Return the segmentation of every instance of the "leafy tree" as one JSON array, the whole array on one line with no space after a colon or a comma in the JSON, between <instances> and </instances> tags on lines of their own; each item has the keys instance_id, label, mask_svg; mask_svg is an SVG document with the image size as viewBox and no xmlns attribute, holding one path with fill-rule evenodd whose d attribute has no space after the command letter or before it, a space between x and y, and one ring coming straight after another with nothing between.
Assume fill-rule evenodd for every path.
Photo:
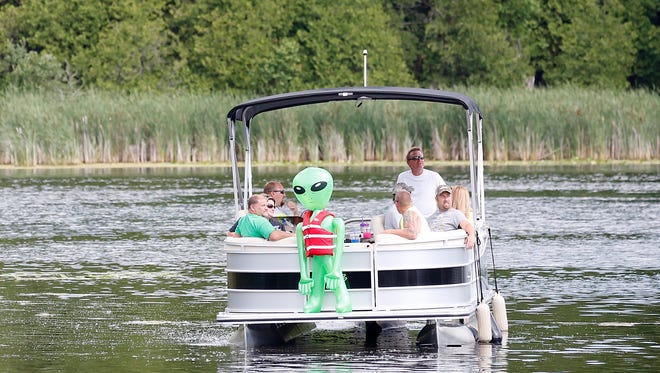
<instances>
[{"instance_id":1,"label":"leafy tree","mask_svg":"<svg viewBox=\"0 0 660 373\"><path fill-rule=\"evenodd\" d=\"M524 60L508 40L507 36L498 26L498 6L492 1L473 0L458 2L447 0L435 0L428 3L426 19L429 21L425 28L424 39L425 55L422 76L426 85L437 86L448 86L460 84L507 86L521 85L529 73Z\"/></svg>"},{"instance_id":2,"label":"leafy tree","mask_svg":"<svg viewBox=\"0 0 660 373\"><path fill-rule=\"evenodd\" d=\"M203 81L198 81L199 84L205 84L211 89L225 91L250 91L261 92L268 91L268 88L260 86L255 78L262 67L279 51L282 36L287 34L293 18L289 8L274 0L250 1L222 1L209 8L207 12L199 16L200 23L196 30L193 47L190 53L190 59L195 71Z\"/></svg>"},{"instance_id":3,"label":"leafy tree","mask_svg":"<svg viewBox=\"0 0 660 373\"><path fill-rule=\"evenodd\" d=\"M22 38L26 40L26 47L30 50L52 54L67 66L67 78L72 79L76 76L85 76L87 61L78 59L82 54L86 60L86 50L95 47L101 30L109 23L109 19L104 0L71 0L67 1L47 0L33 0L31 1L23 2L16 12L12 30L7 31L15 38Z\"/></svg>"},{"instance_id":4,"label":"leafy tree","mask_svg":"<svg viewBox=\"0 0 660 373\"><path fill-rule=\"evenodd\" d=\"M257 92L261 91L265 94L271 94L278 93L306 88L302 80L302 60L300 46L293 38L285 38L280 41L273 52L272 57L266 60L264 64L258 67L258 72L253 83L253 91Z\"/></svg>"},{"instance_id":5,"label":"leafy tree","mask_svg":"<svg viewBox=\"0 0 660 373\"><path fill-rule=\"evenodd\" d=\"M393 24L393 28L398 29L401 36L403 53L406 65L416 81L421 82L425 81L424 72L424 66L427 60L428 55L426 45L426 28L430 20L430 11L433 5L431 0L385 0L385 7L390 14Z\"/></svg>"},{"instance_id":6,"label":"leafy tree","mask_svg":"<svg viewBox=\"0 0 660 373\"><path fill-rule=\"evenodd\" d=\"M540 27L538 20L540 19L541 8L539 0L499 0L499 16L498 25L505 33L510 44L514 46L517 54L525 63L528 67L526 69L529 73L527 80L528 85L533 85L535 82L535 73L533 65L534 54L531 52L536 49L542 49L539 46L538 31Z\"/></svg>"},{"instance_id":7,"label":"leafy tree","mask_svg":"<svg viewBox=\"0 0 660 373\"><path fill-rule=\"evenodd\" d=\"M634 36L628 24L623 23L620 15L623 9L617 0L611 0L601 3L595 0L576 2L569 0L548 0L544 5L541 24L545 26L545 44L538 44L546 48L538 51L536 68L542 73L542 79L550 84L558 84L567 82L605 87L622 87L626 85L626 79L634 61L632 40Z\"/></svg>"},{"instance_id":8,"label":"leafy tree","mask_svg":"<svg viewBox=\"0 0 660 373\"><path fill-rule=\"evenodd\" d=\"M299 14L305 25L296 31L303 52L304 64L303 74L305 81L314 86L349 86L360 85L363 80L363 50L368 49L368 85L402 85L413 84L413 79L405 64L402 45L398 30L392 30L392 20L380 3L367 0L342 0L331 2L316 0L307 1Z\"/></svg>"},{"instance_id":9,"label":"leafy tree","mask_svg":"<svg viewBox=\"0 0 660 373\"><path fill-rule=\"evenodd\" d=\"M4 60L3 81L7 85L11 69L12 78L31 84L49 80L42 75L57 63L64 72L62 80L70 85L80 84L108 89L142 90L149 89L271 93L323 86L356 85L362 81L362 49L369 50L369 85L403 85L448 86L459 84L508 86L520 85L533 74L538 84L560 84L565 82L606 87L657 87L659 81L660 39L657 34L659 2L654 0L465 0L460 2L447 0L311 0L300 2L273 0L126 0L110 2L103 0L31 0L0 2L0 59ZM21 55L17 45L22 45L25 55L21 67L24 78L18 79L16 59ZM35 80L29 83L27 66L34 68Z\"/></svg>"},{"instance_id":10,"label":"leafy tree","mask_svg":"<svg viewBox=\"0 0 660 373\"><path fill-rule=\"evenodd\" d=\"M183 0L167 0L162 13L164 22L169 34L176 36L176 42L172 44L171 53L177 68L177 76L180 81L180 87L192 91L207 91L212 84L207 78L206 69L200 60L195 58L195 45L198 39L209 26L210 22L201 16L207 14L214 8L209 1Z\"/></svg>"},{"instance_id":11,"label":"leafy tree","mask_svg":"<svg viewBox=\"0 0 660 373\"><path fill-rule=\"evenodd\" d=\"M410 84L412 80L404 65L399 41L390 29L390 20L379 3L366 0L352 1L342 0L337 2L313 1L282 4L275 0L238 2L227 1L201 16L202 21L191 58L196 66L195 71L200 71L212 85L213 89L234 91L245 90L260 93L273 93L296 89L338 85L355 85L362 82L362 49L370 49L371 83L384 85L389 84Z\"/></svg>"},{"instance_id":12,"label":"leafy tree","mask_svg":"<svg viewBox=\"0 0 660 373\"><path fill-rule=\"evenodd\" d=\"M629 25L622 22L619 16L622 9L619 1L611 0L600 6L594 2L584 2L584 11L578 11L571 24L563 24L558 31L563 35L562 46L562 52L557 59L562 76L582 85L588 85L623 88L628 84L626 80L634 61L634 48L632 44L633 35ZM575 5L578 9L582 7Z\"/></svg>"},{"instance_id":13,"label":"leafy tree","mask_svg":"<svg viewBox=\"0 0 660 373\"><path fill-rule=\"evenodd\" d=\"M0 55L0 87L12 87L21 90L48 89L53 89L62 85L61 81L64 75L61 65L54 56L47 53L38 53L34 51L28 51L25 46L25 42L18 44L8 43L5 52Z\"/></svg>"},{"instance_id":14,"label":"leafy tree","mask_svg":"<svg viewBox=\"0 0 660 373\"><path fill-rule=\"evenodd\" d=\"M142 2L126 1L114 3L107 9L111 22L98 33L98 43L75 57L79 61L88 61L85 69L87 72L86 77L98 87L110 89L148 89L167 90L180 84L178 73L180 66L174 56L173 46L176 42L176 37L169 32L163 20L161 10L164 6L164 1L160 0L140 1Z\"/></svg>"},{"instance_id":15,"label":"leafy tree","mask_svg":"<svg viewBox=\"0 0 660 373\"><path fill-rule=\"evenodd\" d=\"M631 74L628 78L629 82L635 87L645 87L655 89L660 89L660 45L660 34L658 31L658 25L660 22L660 2L656 0L628 0L624 2L624 21L630 24L635 36L633 42L636 52L636 58L632 68Z\"/></svg>"}]
</instances>

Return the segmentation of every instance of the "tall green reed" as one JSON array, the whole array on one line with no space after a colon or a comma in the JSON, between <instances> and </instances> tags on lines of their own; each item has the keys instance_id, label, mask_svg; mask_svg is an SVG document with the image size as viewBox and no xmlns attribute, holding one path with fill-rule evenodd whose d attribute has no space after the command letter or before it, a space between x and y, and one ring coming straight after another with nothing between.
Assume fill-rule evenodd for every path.
<instances>
[{"instance_id":1,"label":"tall green reed","mask_svg":"<svg viewBox=\"0 0 660 373\"><path fill-rule=\"evenodd\" d=\"M43 165L131 162L214 163L229 161L226 114L232 106L248 98L216 94L143 94L127 95L95 91L84 91L65 95L51 92L4 92L0 104L0 163L11 165ZM567 86L553 89L534 89L456 88L476 100L484 114L484 142L486 159L495 161L584 159L603 160L649 160L658 158L660 105L658 95L645 91L601 91ZM263 114L255 118L252 128L252 155L256 162L357 162L377 160L400 161L411 146L422 146L429 160L467 160L467 139L465 133L465 115L461 108L408 102L366 101L359 106L355 103L331 103Z\"/></svg>"},{"instance_id":2,"label":"tall green reed","mask_svg":"<svg viewBox=\"0 0 660 373\"><path fill-rule=\"evenodd\" d=\"M54 93L21 93L5 94L0 105L0 138L0 162L4 164L23 165L131 162L223 162L228 160L226 117L227 109L239 101L234 98L192 94L170 95L145 94L133 95L119 95L106 92L88 91L65 95Z\"/></svg>"},{"instance_id":3,"label":"tall green reed","mask_svg":"<svg viewBox=\"0 0 660 373\"><path fill-rule=\"evenodd\" d=\"M530 90L475 90L471 95L476 99L485 115L484 133L488 160L551 160L574 159L612 160L628 159L641 160L657 159L659 155L658 146L660 139L660 101L657 95L646 91L619 91L586 89L568 86L559 88Z\"/></svg>"}]
</instances>

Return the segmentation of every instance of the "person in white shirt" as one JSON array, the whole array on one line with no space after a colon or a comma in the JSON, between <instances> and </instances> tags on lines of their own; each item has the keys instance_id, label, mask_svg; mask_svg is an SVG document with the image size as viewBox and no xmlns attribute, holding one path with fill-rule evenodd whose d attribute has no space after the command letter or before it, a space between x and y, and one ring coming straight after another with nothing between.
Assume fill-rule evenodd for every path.
<instances>
[{"instance_id":1,"label":"person in white shirt","mask_svg":"<svg viewBox=\"0 0 660 373\"><path fill-rule=\"evenodd\" d=\"M402 217L399 223L399 228L395 229L386 229L381 233L394 234L411 240L416 239L419 233L431 232L427 221L421 213L412 203L411 194L407 191L403 190L398 192L395 196L395 204L398 211Z\"/></svg>"},{"instance_id":2,"label":"person in white shirt","mask_svg":"<svg viewBox=\"0 0 660 373\"><path fill-rule=\"evenodd\" d=\"M438 186L445 184L443 178L436 172L424 168L424 157L421 148L417 147L413 147L408 152L406 157L407 163L410 169L399 174L395 183L403 183L414 188L412 195L413 204L420 210L424 217L428 218L437 211L437 207L435 199L435 192Z\"/></svg>"},{"instance_id":3,"label":"person in white shirt","mask_svg":"<svg viewBox=\"0 0 660 373\"><path fill-rule=\"evenodd\" d=\"M406 191L409 193L413 192L414 188L408 186L404 183L397 183L394 187L392 191L392 203L387 209L384 214L384 229L396 229L400 228L400 223L402 215L397 210L395 201L397 192L402 191Z\"/></svg>"}]
</instances>

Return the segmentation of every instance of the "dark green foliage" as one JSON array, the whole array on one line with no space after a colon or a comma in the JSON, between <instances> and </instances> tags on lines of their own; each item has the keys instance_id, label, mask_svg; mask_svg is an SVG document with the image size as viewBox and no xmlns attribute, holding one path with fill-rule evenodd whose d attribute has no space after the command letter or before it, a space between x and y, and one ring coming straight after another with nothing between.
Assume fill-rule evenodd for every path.
<instances>
[{"instance_id":1,"label":"dark green foliage","mask_svg":"<svg viewBox=\"0 0 660 373\"><path fill-rule=\"evenodd\" d=\"M648 87L657 89L660 84L660 34L657 27L660 23L660 1L654 0L627 0L624 4L623 19L632 31L632 40L636 54L631 74L628 79L633 87Z\"/></svg>"},{"instance_id":2,"label":"dark green foliage","mask_svg":"<svg viewBox=\"0 0 660 373\"><path fill-rule=\"evenodd\" d=\"M585 86L624 88L627 84L626 79L630 73L634 60L634 50L632 42L632 33L629 24L623 22L622 16L623 6L616 0L602 2L594 0L575 2L571 0L549 0L543 5L540 24L545 25L546 48L536 51L543 57L538 58L537 70L542 71L542 79L551 84L572 83Z\"/></svg>"},{"instance_id":3,"label":"dark green foliage","mask_svg":"<svg viewBox=\"0 0 660 373\"><path fill-rule=\"evenodd\" d=\"M659 80L660 39L657 34L659 2L652 0L587 0L583 1L561 0L352 0L325 1L231 0L129 0L113 2L98 0L33 0L0 3L0 57L5 63L0 68L3 85L22 84L25 78L8 76L21 73L7 65L17 46L24 47L30 69L43 72L46 57L59 64L64 74L50 77L56 85L128 91L199 91L249 92L264 94L328 86L361 85L363 76L362 49L369 50L369 84L442 87L454 85L516 87L534 84L557 85L567 83L583 86L606 87L657 87ZM43 75L35 72L35 80L43 82Z\"/></svg>"},{"instance_id":4,"label":"dark green foliage","mask_svg":"<svg viewBox=\"0 0 660 373\"><path fill-rule=\"evenodd\" d=\"M62 81L65 76L60 64L55 57L47 53L39 53L27 50L24 41L17 45L10 42L6 47L6 53L0 56L0 87L21 90L54 89L58 87L58 82Z\"/></svg>"},{"instance_id":5,"label":"dark green foliage","mask_svg":"<svg viewBox=\"0 0 660 373\"><path fill-rule=\"evenodd\" d=\"M4 97L0 120L0 163L21 164L146 161L169 162L226 161L224 114L237 100L227 94L244 97L331 86L363 85L363 50L368 49L368 84L448 88L460 85L462 93L486 88L487 94L475 97L486 113L487 155L491 160L591 158L596 159L653 159L658 157L657 89L660 85L660 40L657 29L660 4L657 0L381 0L291 1L269 0L32 0L0 2L0 92ZM277 161L394 159L412 144L423 145L435 159L464 159L461 133L437 121L437 116L449 123L451 117L394 105L387 108L411 119L404 127L394 127L365 105L361 113L329 110L297 113L295 118L273 118L286 126L265 127L256 131L260 160ZM523 87L546 86L555 90L521 91ZM643 88L626 96L626 88Z\"/></svg>"}]
</instances>

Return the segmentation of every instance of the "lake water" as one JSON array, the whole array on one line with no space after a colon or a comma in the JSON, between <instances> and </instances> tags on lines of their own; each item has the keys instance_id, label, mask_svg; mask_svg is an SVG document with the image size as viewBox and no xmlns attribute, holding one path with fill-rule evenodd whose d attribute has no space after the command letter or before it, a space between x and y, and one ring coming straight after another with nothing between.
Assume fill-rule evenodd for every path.
<instances>
[{"instance_id":1,"label":"lake water","mask_svg":"<svg viewBox=\"0 0 660 373\"><path fill-rule=\"evenodd\" d=\"M327 325L289 346L247 350L230 342L234 329L215 324L216 313L224 308L226 300L222 239L233 219L230 168L212 167L21 170L0 170L0 372L61 371L128 372L317 371L340 372L457 371L656 371L660 353L660 166L656 164L621 165L545 166L503 166L486 168L487 219L492 229L499 288L507 301L510 330L507 342L500 346L483 345L427 351L416 348L412 329L386 331L375 346L365 344L363 330ZM390 203L389 190L401 167L330 167L337 187L329 208L343 218L381 213ZM287 185L298 170L289 166L255 169L255 185L263 185L268 179L280 179ZM467 167L431 166L452 184L467 183Z\"/></svg>"}]
</instances>

